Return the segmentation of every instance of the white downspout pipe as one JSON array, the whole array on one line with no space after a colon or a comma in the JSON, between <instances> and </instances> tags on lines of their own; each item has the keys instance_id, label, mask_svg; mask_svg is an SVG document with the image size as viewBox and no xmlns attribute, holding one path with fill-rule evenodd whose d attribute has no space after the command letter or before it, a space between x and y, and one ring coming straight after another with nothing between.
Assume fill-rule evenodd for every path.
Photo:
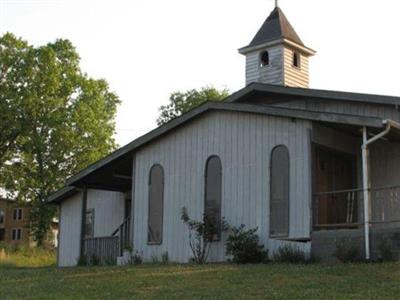
<instances>
[{"instance_id":1,"label":"white downspout pipe","mask_svg":"<svg viewBox=\"0 0 400 300\"><path fill-rule=\"evenodd\" d=\"M363 185L364 211L364 228L365 244L365 248L366 260L370 260L370 233L369 235L370 227L369 229L370 221L370 198L371 184L369 170L369 151L368 146L386 135L390 132L391 128L391 121L385 121L382 123L386 124L386 129L382 132L368 140L367 127L363 126L363 133L362 156Z\"/></svg>"}]
</instances>

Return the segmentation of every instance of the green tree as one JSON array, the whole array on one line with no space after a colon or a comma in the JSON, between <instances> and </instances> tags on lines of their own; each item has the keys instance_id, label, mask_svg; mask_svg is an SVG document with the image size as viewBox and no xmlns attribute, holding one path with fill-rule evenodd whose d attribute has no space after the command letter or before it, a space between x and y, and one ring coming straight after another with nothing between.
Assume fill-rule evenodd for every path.
<instances>
[{"instance_id":1,"label":"green tree","mask_svg":"<svg viewBox=\"0 0 400 300\"><path fill-rule=\"evenodd\" d=\"M8 110L6 118L14 119L18 136L13 140L2 134L0 145L12 145L3 157L3 163L0 167L0 182L12 198L28 203L31 209L30 220L31 231L38 244L42 244L55 212L53 207L46 204L47 196L62 186L67 178L88 165L110 153L116 146L113 136L115 129L115 116L119 99L114 93L110 92L106 81L91 79L79 69L80 58L72 44L67 40L59 40L40 47L34 47L10 34L5 34L0 40L0 57L8 54L9 60L0 61L0 79L0 91L7 90L5 94L0 92L2 104Z\"/></svg>"},{"instance_id":2,"label":"green tree","mask_svg":"<svg viewBox=\"0 0 400 300\"><path fill-rule=\"evenodd\" d=\"M22 134L24 127L24 121L21 109L22 99L25 92L24 83L27 82L28 70L24 68L25 63L24 58L24 52L27 47L27 43L21 40L17 40L12 34L6 34L0 38L0 170L6 161L10 159L10 155L15 151L17 139ZM23 71L18 71L22 69Z\"/></svg>"},{"instance_id":3,"label":"green tree","mask_svg":"<svg viewBox=\"0 0 400 300\"><path fill-rule=\"evenodd\" d=\"M195 108L208 101L221 101L230 95L228 89L218 90L213 87L205 87L198 90L193 89L183 92L175 92L171 94L169 100L169 104L165 106L161 106L159 109L160 111L160 115L157 120L157 123L159 126L169 122L170 121Z\"/></svg>"}]
</instances>

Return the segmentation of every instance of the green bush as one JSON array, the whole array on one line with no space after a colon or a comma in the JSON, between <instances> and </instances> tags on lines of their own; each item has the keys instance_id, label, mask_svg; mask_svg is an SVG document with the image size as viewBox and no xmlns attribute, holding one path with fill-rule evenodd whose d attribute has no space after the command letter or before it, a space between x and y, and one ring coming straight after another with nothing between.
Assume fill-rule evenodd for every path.
<instances>
[{"instance_id":1,"label":"green bush","mask_svg":"<svg viewBox=\"0 0 400 300\"><path fill-rule=\"evenodd\" d=\"M241 226L231 228L232 232L227 239L226 244L226 254L233 256L232 261L239 264L254 263L260 263L268 261L268 251L264 250L264 246L259 245L259 238L256 232L258 228L253 229L245 230L245 225L242 224Z\"/></svg>"},{"instance_id":2,"label":"green bush","mask_svg":"<svg viewBox=\"0 0 400 300\"><path fill-rule=\"evenodd\" d=\"M189 245L193 255L193 257L189 260L197 264L203 264L207 262L208 257L212 243L216 241L216 237L220 237L223 232L228 230L228 225L223 217L221 224L217 224L211 217L204 214L202 221L198 221L190 218L186 207L183 207L181 211L181 219L188 229L189 233Z\"/></svg>"},{"instance_id":3,"label":"green bush","mask_svg":"<svg viewBox=\"0 0 400 300\"><path fill-rule=\"evenodd\" d=\"M396 260L395 256L390 246L386 240L382 239L382 240L379 246L380 258L382 262L392 262Z\"/></svg>"},{"instance_id":4,"label":"green bush","mask_svg":"<svg viewBox=\"0 0 400 300\"><path fill-rule=\"evenodd\" d=\"M143 263L143 259L142 257L137 250L132 250L130 253L130 257L129 264L136 265L138 265Z\"/></svg>"},{"instance_id":5,"label":"green bush","mask_svg":"<svg viewBox=\"0 0 400 300\"><path fill-rule=\"evenodd\" d=\"M164 264L168 264L169 262L169 255L167 251L163 253L161 257L162 259L162 263Z\"/></svg>"},{"instance_id":6,"label":"green bush","mask_svg":"<svg viewBox=\"0 0 400 300\"><path fill-rule=\"evenodd\" d=\"M279 247L277 251L274 254L273 259L275 262L284 263L299 264L303 264L307 263L307 259L305 253L296 246L289 245L286 245Z\"/></svg>"},{"instance_id":7,"label":"green bush","mask_svg":"<svg viewBox=\"0 0 400 300\"><path fill-rule=\"evenodd\" d=\"M360 255L359 250L357 246L348 244L348 243L343 242L338 244L337 243L336 249L334 253L334 256L340 261L344 263L352 263L360 261Z\"/></svg>"},{"instance_id":8,"label":"green bush","mask_svg":"<svg viewBox=\"0 0 400 300\"><path fill-rule=\"evenodd\" d=\"M77 263L77 265L80 266L88 266L89 264L88 257L84 255L82 255L78 258Z\"/></svg>"},{"instance_id":9,"label":"green bush","mask_svg":"<svg viewBox=\"0 0 400 300\"><path fill-rule=\"evenodd\" d=\"M80 256L77 262L77 265L80 266L108 266L115 265L116 263L115 259L114 259L111 257L105 257L101 258L98 256L93 254L91 255L86 255Z\"/></svg>"}]
</instances>

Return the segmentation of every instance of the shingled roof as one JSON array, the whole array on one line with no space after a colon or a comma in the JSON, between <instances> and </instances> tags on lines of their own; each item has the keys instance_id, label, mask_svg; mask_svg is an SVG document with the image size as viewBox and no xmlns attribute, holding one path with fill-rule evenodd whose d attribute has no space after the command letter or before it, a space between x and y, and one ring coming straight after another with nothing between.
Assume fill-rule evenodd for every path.
<instances>
[{"instance_id":1,"label":"shingled roof","mask_svg":"<svg viewBox=\"0 0 400 300\"><path fill-rule=\"evenodd\" d=\"M304 45L300 38L280 8L276 7L271 13L257 33L251 42L246 48L253 47L269 42L282 39L287 39L300 45L304 47Z\"/></svg>"}]
</instances>

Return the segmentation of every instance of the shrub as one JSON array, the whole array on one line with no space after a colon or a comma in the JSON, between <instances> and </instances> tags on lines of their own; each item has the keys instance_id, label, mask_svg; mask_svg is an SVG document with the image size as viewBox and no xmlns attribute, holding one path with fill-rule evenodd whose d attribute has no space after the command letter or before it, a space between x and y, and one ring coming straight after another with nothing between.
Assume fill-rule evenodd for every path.
<instances>
[{"instance_id":1,"label":"shrub","mask_svg":"<svg viewBox=\"0 0 400 300\"><path fill-rule=\"evenodd\" d=\"M89 265L92 266L99 266L101 264L101 260L98 256L94 255L91 255L89 258Z\"/></svg>"},{"instance_id":2,"label":"shrub","mask_svg":"<svg viewBox=\"0 0 400 300\"><path fill-rule=\"evenodd\" d=\"M105 259L104 257L103 264L103 265L110 266L116 265L116 260L114 258L110 257L106 257Z\"/></svg>"},{"instance_id":3,"label":"shrub","mask_svg":"<svg viewBox=\"0 0 400 300\"><path fill-rule=\"evenodd\" d=\"M190 260L197 264L202 264L206 263L209 254L211 243L215 242L215 237L221 232L226 231L228 227L224 219L219 229L214 222L204 214L203 221L192 220L189 216L186 208L183 206L181 214L181 219L187 226L189 230L189 244L192 251L193 256L194 257Z\"/></svg>"},{"instance_id":4,"label":"shrub","mask_svg":"<svg viewBox=\"0 0 400 300\"><path fill-rule=\"evenodd\" d=\"M307 263L307 261L305 253L296 246L289 245L285 245L280 247L279 247L277 251L275 252L273 257L274 261L282 263L302 264Z\"/></svg>"},{"instance_id":5,"label":"shrub","mask_svg":"<svg viewBox=\"0 0 400 300\"><path fill-rule=\"evenodd\" d=\"M396 260L395 257L395 256L390 246L386 240L382 239L382 240L379 246L380 258L382 262L392 262Z\"/></svg>"},{"instance_id":6,"label":"shrub","mask_svg":"<svg viewBox=\"0 0 400 300\"><path fill-rule=\"evenodd\" d=\"M82 267L93 266L99 266L103 264L107 264L108 263L107 259L103 261L96 255L94 254L90 255L83 255L79 257L78 262L78 266Z\"/></svg>"},{"instance_id":7,"label":"shrub","mask_svg":"<svg viewBox=\"0 0 400 300\"><path fill-rule=\"evenodd\" d=\"M131 252L130 250L130 257L129 264L136 265L142 264L143 263L143 259L142 257L137 250L133 250L133 248Z\"/></svg>"},{"instance_id":8,"label":"shrub","mask_svg":"<svg viewBox=\"0 0 400 300\"><path fill-rule=\"evenodd\" d=\"M83 255L82 255L78 258L77 265L80 266L87 266L89 265L88 258L87 256Z\"/></svg>"},{"instance_id":9,"label":"shrub","mask_svg":"<svg viewBox=\"0 0 400 300\"><path fill-rule=\"evenodd\" d=\"M169 262L169 255L167 251L163 253L161 257L163 265L164 264L168 264Z\"/></svg>"},{"instance_id":10,"label":"shrub","mask_svg":"<svg viewBox=\"0 0 400 300\"><path fill-rule=\"evenodd\" d=\"M334 253L334 256L340 261L344 263L351 263L355 262L360 261L360 255L358 247L354 245L349 245L344 242L337 244L336 249Z\"/></svg>"},{"instance_id":11,"label":"shrub","mask_svg":"<svg viewBox=\"0 0 400 300\"><path fill-rule=\"evenodd\" d=\"M259 238L256 232L258 228L253 229L245 230L245 225L242 224L241 226L231 228L232 232L229 236L226 242L226 254L233 256L232 261L239 264L254 263L260 263L268 261L268 251L264 250L264 246L259 245Z\"/></svg>"}]
</instances>

